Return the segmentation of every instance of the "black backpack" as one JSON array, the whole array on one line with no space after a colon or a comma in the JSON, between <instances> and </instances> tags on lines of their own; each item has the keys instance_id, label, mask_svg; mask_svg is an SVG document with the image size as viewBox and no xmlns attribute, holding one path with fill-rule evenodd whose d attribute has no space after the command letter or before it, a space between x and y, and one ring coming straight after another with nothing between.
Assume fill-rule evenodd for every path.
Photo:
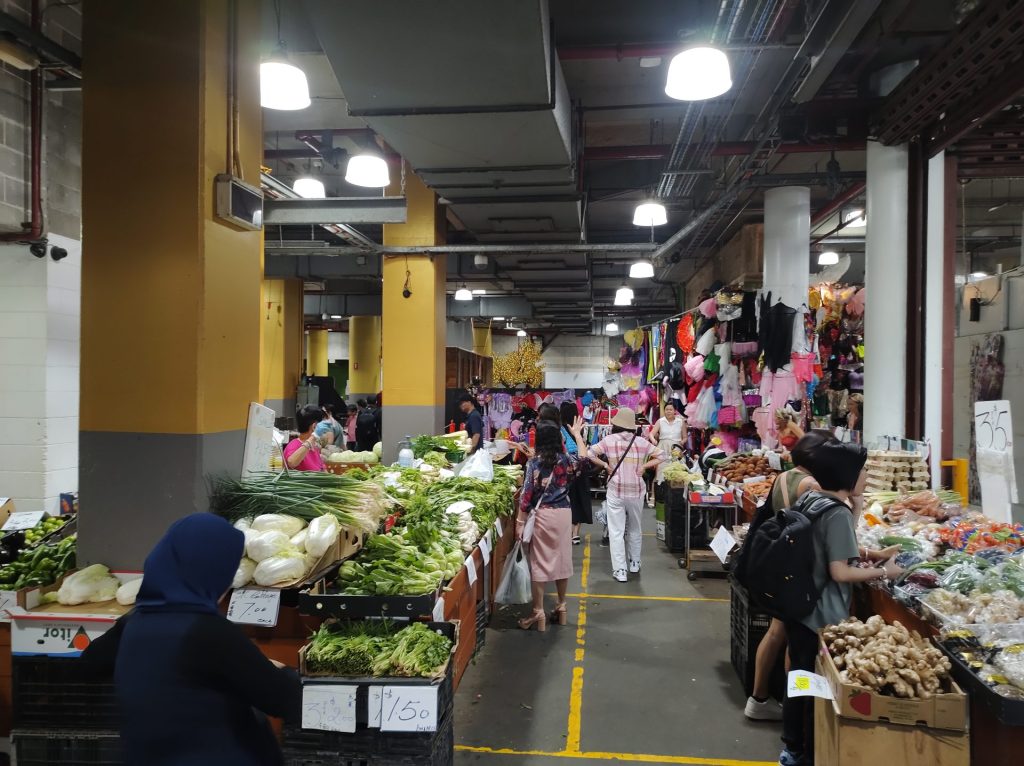
<instances>
[{"instance_id":1,"label":"black backpack","mask_svg":"<svg viewBox=\"0 0 1024 766\"><path fill-rule=\"evenodd\" d=\"M824 514L836 507L845 507L834 497L813 491L805 494L791 508L778 510L759 524L753 525L744 544L735 575L758 605L773 616L785 621L798 621L808 616L814 609L820 597L820 590L815 586L813 571L815 562L814 525Z\"/></svg>"}]
</instances>

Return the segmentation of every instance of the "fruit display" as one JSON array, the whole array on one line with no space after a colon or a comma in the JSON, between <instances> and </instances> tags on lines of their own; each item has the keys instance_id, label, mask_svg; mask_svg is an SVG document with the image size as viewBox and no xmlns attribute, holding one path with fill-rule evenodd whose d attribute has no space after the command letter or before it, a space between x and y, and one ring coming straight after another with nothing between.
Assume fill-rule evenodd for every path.
<instances>
[{"instance_id":1,"label":"fruit display","mask_svg":"<svg viewBox=\"0 0 1024 766\"><path fill-rule=\"evenodd\" d=\"M24 531L25 540L26 546L31 547L58 530L68 522L70 517L64 516L46 518L33 528Z\"/></svg>"},{"instance_id":2,"label":"fruit display","mask_svg":"<svg viewBox=\"0 0 1024 766\"><path fill-rule=\"evenodd\" d=\"M906 698L927 699L935 694L951 690L950 661L940 650L929 643L915 631L909 631L898 620L888 625L882 617L876 615L863 622L855 618L849 618L837 625L825 627L822 637L844 682L863 687L884 695Z\"/></svg>"},{"instance_id":3,"label":"fruit display","mask_svg":"<svg viewBox=\"0 0 1024 766\"><path fill-rule=\"evenodd\" d=\"M770 482L780 471L771 468L767 457L752 453L734 455L719 463L715 469L731 482L741 484L747 478L761 477Z\"/></svg>"}]
</instances>

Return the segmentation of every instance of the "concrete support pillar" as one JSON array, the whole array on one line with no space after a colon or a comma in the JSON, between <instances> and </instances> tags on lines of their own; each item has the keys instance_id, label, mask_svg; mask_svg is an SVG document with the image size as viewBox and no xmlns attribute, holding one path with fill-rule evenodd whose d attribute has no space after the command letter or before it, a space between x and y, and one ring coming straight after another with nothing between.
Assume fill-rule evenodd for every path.
<instances>
[{"instance_id":1,"label":"concrete support pillar","mask_svg":"<svg viewBox=\"0 0 1024 766\"><path fill-rule=\"evenodd\" d=\"M485 357L493 357L492 338L492 331L490 326L474 327L473 332L473 350L475 354Z\"/></svg>"},{"instance_id":2,"label":"concrete support pillar","mask_svg":"<svg viewBox=\"0 0 1024 766\"><path fill-rule=\"evenodd\" d=\"M765 191L764 200L764 293L771 292L772 303L780 302L794 308L807 302L809 284L810 190L805 187L782 187Z\"/></svg>"},{"instance_id":3,"label":"concrete support pillar","mask_svg":"<svg viewBox=\"0 0 1024 766\"><path fill-rule=\"evenodd\" d=\"M220 474L239 476L249 403L260 399L261 234L229 225L216 217L215 175L229 171L229 3L225 0L182 0L169 15L166 3L150 0L110 0L94 7L84 19L84 58L89 60L90 93L83 110L83 230L81 342L79 565L101 562L120 569L138 569L153 544L176 518L208 507L208 477ZM237 3L235 65L238 122L235 175L258 187L262 146L259 76L260 4Z\"/></svg>"},{"instance_id":4,"label":"concrete support pillar","mask_svg":"<svg viewBox=\"0 0 1024 766\"><path fill-rule=\"evenodd\" d=\"M328 341L329 331L325 329L309 330L307 352L307 373L311 376L327 376L329 372L329 360Z\"/></svg>"},{"instance_id":5,"label":"concrete support pillar","mask_svg":"<svg viewBox=\"0 0 1024 766\"><path fill-rule=\"evenodd\" d=\"M371 400L381 391L381 333L382 319L378 316L354 316L349 318L349 380L348 384L349 398L354 399L363 398Z\"/></svg>"},{"instance_id":6,"label":"concrete support pillar","mask_svg":"<svg viewBox=\"0 0 1024 766\"><path fill-rule=\"evenodd\" d=\"M382 422L384 459L389 462L397 457L397 444L406 434L439 433L443 430L446 329L446 256L403 256L385 257L383 263L383 320L382 331L383 405ZM408 207L406 224L385 224L383 234L384 244L398 246L435 245L444 244L445 218L437 203L436 195L407 167L405 177L405 191ZM401 187L395 184L388 191L389 196L401 194ZM403 293L405 289L412 293L408 298Z\"/></svg>"},{"instance_id":7,"label":"concrete support pillar","mask_svg":"<svg viewBox=\"0 0 1024 766\"><path fill-rule=\"evenodd\" d=\"M867 445L884 435L903 436L906 404L906 369L907 337L905 310L907 291L908 189L908 153L906 145L888 146L870 140L867 145L867 198L865 340L864 438Z\"/></svg>"},{"instance_id":8,"label":"concrete support pillar","mask_svg":"<svg viewBox=\"0 0 1024 766\"><path fill-rule=\"evenodd\" d=\"M303 338L302 315L302 282L298 280L264 279L262 283L260 310L261 335L260 378L260 401L280 416L289 417L294 415L296 390L302 370L302 346Z\"/></svg>"}]
</instances>

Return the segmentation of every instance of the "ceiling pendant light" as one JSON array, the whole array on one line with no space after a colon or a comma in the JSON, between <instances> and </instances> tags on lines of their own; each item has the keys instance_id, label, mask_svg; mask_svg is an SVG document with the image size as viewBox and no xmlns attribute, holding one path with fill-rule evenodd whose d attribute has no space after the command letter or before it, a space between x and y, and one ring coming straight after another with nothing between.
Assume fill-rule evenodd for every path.
<instances>
[{"instance_id":1,"label":"ceiling pendant light","mask_svg":"<svg viewBox=\"0 0 1024 766\"><path fill-rule=\"evenodd\" d=\"M606 329L607 334L613 334L618 332L619 328L616 322L612 321L607 324Z\"/></svg>"},{"instance_id":2,"label":"ceiling pendant light","mask_svg":"<svg viewBox=\"0 0 1024 766\"><path fill-rule=\"evenodd\" d=\"M471 292L466 286L464 282L461 288L457 289L454 295L454 299L457 301L470 301L474 298Z\"/></svg>"},{"instance_id":3,"label":"ceiling pendant light","mask_svg":"<svg viewBox=\"0 0 1024 766\"><path fill-rule=\"evenodd\" d=\"M829 266L838 264L839 260L839 254L833 251L824 251L818 255L818 265L823 266Z\"/></svg>"},{"instance_id":4,"label":"ceiling pendant light","mask_svg":"<svg viewBox=\"0 0 1024 766\"><path fill-rule=\"evenodd\" d=\"M646 227L663 225L667 223L667 212L664 205L655 201L648 201L638 204L634 211L633 224L636 226L641 226Z\"/></svg>"},{"instance_id":5,"label":"ceiling pendant light","mask_svg":"<svg viewBox=\"0 0 1024 766\"><path fill-rule=\"evenodd\" d=\"M631 305L633 298L633 291L628 286L622 285L616 292L614 301L614 305L619 306L626 306Z\"/></svg>"},{"instance_id":6,"label":"ceiling pendant light","mask_svg":"<svg viewBox=\"0 0 1024 766\"><path fill-rule=\"evenodd\" d=\"M523 329L519 329L516 334L518 338L527 337L527 332Z\"/></svg>"},{"instance_id":7,"label":"ceiling pendant light","mask_svg":"<svg viewBox=\"0 0 1024 766\"><path fill-rule=\"evenodd\" d=\"M260 103L263 108L294 111L307 108L311 104L307 79L303 70L289 62L283 46L270 59L261 63L260 70Z\"/></svg>"},{"instance_id":8,"label":"ceiling pendant light","mask_svg":"<svg viewBox=\"0 0 1024 766\"><path fill-rule=\"evenodd\" d=\"M384 188L390 184L389 170L386 160L378 154L371 152L366 152L353 156L348 160L345 179L349 184L365 187Z\"/></svg>"},{"instance_id":9,"label":"ceiling pendant light","mask_svg":"<svg viewBox=\"0 0 1024 766\"><path fill-rule=\"evenodd\" d=\"M732 83L729 60L723 51L710 47L695 47L677 54L670 62L667 75L665 90L667 95L677 100L692 101L706 100L722 95L731 89Z\"/></svg>"},{"instance_id":10,"label":"ceiling pendant light","mask_svg":"<svg viewBox=\"0 0 1024 766\"><path fill-rule=\"evenodd\" d=\"M293 185L293 189L299 196L309 199L322 199L326 197L325 186L320 180L310 177L301 177L296 179Z\"/></svg>"},{"instance_id":11,"label":"ceiling pendant light","mask_svg":"<svg viewBox=\"0 0 1024 766\"><path fill-rule=\"evenodd\" d=\"M647 259L640 259L632 264L630 268L629 275L630 279L640 279L653 278L655 273L653 263Z\"/></svg>"}]
</instances>

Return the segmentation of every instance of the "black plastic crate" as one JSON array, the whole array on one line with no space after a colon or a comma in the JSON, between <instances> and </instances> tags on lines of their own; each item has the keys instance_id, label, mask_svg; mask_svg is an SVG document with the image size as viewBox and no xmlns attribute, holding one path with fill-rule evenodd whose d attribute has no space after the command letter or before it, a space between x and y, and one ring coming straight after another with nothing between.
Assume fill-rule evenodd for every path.
<instances>
[{"instance_id":1,"label":"black plastic crate","mask_svg":"<svg viewBox=\"0 0 1024 766\"><path fill-rule=\"evenodd\" d=\"M121 766L124 762L120 734L110 731L69 731L65 732L21 731L15 729L11 734L15 762L20 766L52 766L57 763L63 766Z\"/></svg>"},{"instance_id":2,"label":"black plastic crate","mask_svg":"<svg viewBox=\"0 0 1024 766\"><path fill-rule=\"evenodd\" d=\"M17 656L12 658L12 718L14 727L22 729L51 729L57 721L65 729L116 730L120 727L113 679L109 676L100 675L94 668L79 658L25 657Z\"/></svg>"},{"instance_id":3,"label":"black plastic crate","mask_svg":"<svg viewBox=\"0 0 1024 766\"><path fill-rule=\"evenodd\" d=\"M706 547L710 540L708 532L707 515L705 511L699 508L691 508L687 496L686 488L669 488L666 494L664 515L665 519L665 543L669 551L674 553L683 552L686 546L686 526L688 522L691 526L691 548Z\"/></svg>"},{"instance_id":4,"label":"black plastic crate","mask_svg":"<svg viewBox=\"0 0 1024 766\"><path fill-rule=\"evenodd\" d=\"M745 694L749 696L753 689L757 647L771 625L771 616L757 607L751 600L746 590L732 578L730 578L731 591L730 604L730 657L732 665L742 683ZM784 668L785 652L783 651L777 661L769 682L770 693L777 699L781 700L785 689L785 673Z\"/></svg>"},{"instance_id":5,"label":"black plastic crate","mask_svg":"<svg viewBox=\"0 0 1024 766\"><path fill-rule=\"evenodd\" d=\"M996 692L989 686L953 651L943 643L937 641L940 648L950 660L952 667L951 674L958 685L973 698L979 699L1003 725L1019 727L1024 726L1024 702L1006 698Z\"/></svg>"},{"instance_id":6,"label":"black plastic crate","mask_svg":"<svg viewBox=\"0 0 1024 766\"><path fill-rule=\"evenodd\" d=\"M387 763L408 766L450 766L454 759L454 733L453 710L449 707L443 715L436 732L424 733L383 732L378 729L358 729L354 734L306 730L289 727L284 728L282 743L285 766L382 766Z\"/></svg>"}]
</instances>

